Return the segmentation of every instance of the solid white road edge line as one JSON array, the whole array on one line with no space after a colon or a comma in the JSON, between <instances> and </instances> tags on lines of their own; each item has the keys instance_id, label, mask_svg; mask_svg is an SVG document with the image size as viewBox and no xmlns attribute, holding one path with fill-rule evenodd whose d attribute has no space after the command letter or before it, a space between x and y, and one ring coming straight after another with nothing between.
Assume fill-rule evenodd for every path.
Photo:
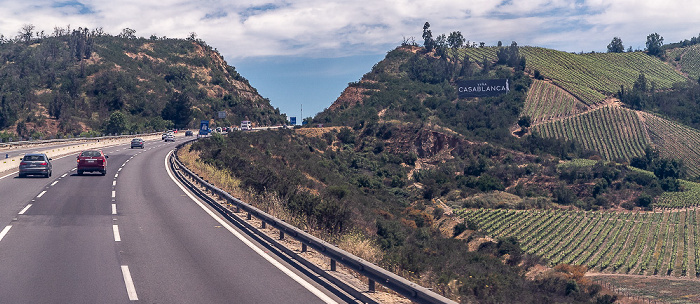
<instances>
[{"instance_id":1,"label":"solid white road edge line","mask_svg":"<svg viewBox=\"0 0 700 304\"><path fill-rule=\"evenodd\" d=\"M319 298L326 303L333 303L337 304L337 302L303 279L269 255L237 231L225 221L208 208L198 199L191 194L173 175L168 165L167 159L173 153L172 149L165 157L165 165L167 173L170 177L182 191L203 209L208 214L235 236L266 260Z\"/></svg>"},{"instance_id":2,"label":"solid white road edge line","mask_svg":"<svg viewBox=\"0 0 700 304\"><path fill-rule=\"evenodd\" d=\"M33 204L29 204L18 213L19 215L23 215L32 205Z\"/></svg>"},{"instance_id":3,"label":"solid white road edge line","mask_svg":"<svg viewBox=\"0 0 700 304\"><path fill-rule=\"evenodd\" d=\"M129 300L134 301L138 300L138 298L133 281L129 269L127 265L122 265L121 268L123 274L123 278L125 283L129 299Z\"/></svg>"},{"instance_id":4,"label":"solid white road edge line","mask_svg":"<svg viewBox=\"0 0 700 304\"><path fill-rule=\"evenodd\" d=\"M37 197L37 198L41 198L46 192L47 191L42 191Z\"/></svg>"},{"instance_id":5,"label":"solid white road edge line","mask_svg":"<svg viewBox=\"0 0 700 304\"><path fill-rule=\"evenodd\" d=\"M0 241L2 240L11 228L13 226L9 225L5 227L0 233Z\"/></svg>"},{"instance_id":6,"label":"solid white road edge line","mask_svg":"<svg viewBox=\"0 0 700 304\"><path fill-rule=\"evenodd\" d=\"M0 177L0 179L3 179L16 174L19 172L17 171L13 171L15 172L12 172L4 176Z\"/></svg>"},{"instance_id":7,"label":"solid white road edge line","mask_svg":"<svg viewBox=\"0 0 700 304\"><path fill-rule=\"evenodd\" d=\"M121 240L118 228L118 225L113 225L113 229L114 239L115 242L120 242Z\"/></svg>"}]
</instances>

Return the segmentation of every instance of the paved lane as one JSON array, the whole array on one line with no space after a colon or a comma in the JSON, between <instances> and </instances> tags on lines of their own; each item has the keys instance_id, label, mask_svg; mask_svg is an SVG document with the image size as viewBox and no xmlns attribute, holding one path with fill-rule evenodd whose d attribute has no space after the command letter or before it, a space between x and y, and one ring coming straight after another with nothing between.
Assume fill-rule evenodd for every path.
<instances>
[{"instance_id":1,"label":"paved lane","mask_svg":"<svg viewBox=\"0 0 700 304\"><path fill-rule=\"evenodd\" d=\"M120 303L137 301L152 303L333 303L342 301L316 285L296 276L296 271L286 269L276 258L266 257L266 250L248 246L245 236L238 239L235 231L190 198L170 177L165 168L165 157L176 144L150 140L144 150L120 146L103 150L109 157L107 175L76 175L74 156L54 161L54 177L47 179L17 179L11 176L0 180L0 193L9 198L0 206L0 274L0 300L10 303Z\"/></svg>"}]
</instances>

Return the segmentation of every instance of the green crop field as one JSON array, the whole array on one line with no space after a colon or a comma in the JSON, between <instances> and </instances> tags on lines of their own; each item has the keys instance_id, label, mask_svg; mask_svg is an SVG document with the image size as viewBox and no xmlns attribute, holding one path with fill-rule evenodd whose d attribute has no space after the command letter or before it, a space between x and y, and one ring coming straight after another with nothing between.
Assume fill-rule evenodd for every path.
<instances>
[{"instance_id":1,"label":"green crop field","mask_svg":"<svg viewBox=\"0 0 700 304\"><path fill-rule=\"evenodd\" d=\"M549 49L537 47L521 47L520 52L527 60L527 69L531 71L538 70L546 79L551 79L554 84L569 92L585 104L592 106L602 102L619 91L621 85L631 87L640 74L644 73L647 80L659 89L669 88L675 83L687 81L685 77L677 72L673 68L656 57L648 55L642 52L622 53L607 53L575 54ZM485 58L492 61L497 59L496 55L497 47L488 47L484 48L468 48L464 51L473 61L480 62Z\"/></svg>"},{"instance_id":2,"label":"green crop field","mask_svg":"<svg viewBox=\"0 0 700 304\"><path fill-rule=\"evenodd\" d=\"M700 274L699 248L700 209L690 209L656 212L634 212L538 210L476 209L465 209L456 211L458 215L475 224L483 231L494 238L514 236L526 252L542 256L552 265L563 263L578 265L585 265L596 272L684 277L697 278Z\"/></svg>"},{"instance_id":3,"label":"green crop field","mask_svg":"<svg viewBox=\"0 0 700 304\"><path fill-rule=\"evenodd\" d=\"M700 175L700 131L659 117L652 114L641 112L644 119L644 123L650 138L652 144L658 148L662 156L682 160L687 170L688 175L692 177Z\"/></svg>"},{"instance_id":4,"label":"green crop field","mask_svg":"<svg viewBox=\"0 0 700 304\"><path fill-rule=\"evenodd\" d=\"M573 96L564 90L550 83L539 80L535 80L528 91L527 99L524 105L523 114L530 116L532 120L532 124L538 124L552 119L563 118L585 111L587 107Z\"/></svg>"},{"instance_id":5,"label":"green crop field","mask_svg":"<svg viewBox=\"0 0 700 304\"><path fill-rule=\"evenodd\" d=\"M697 80L700 76L700 45L694 45L689 47L679 48L675 48L668 51L666 55L668 58L668 60L680 66L681 72L685 73L692 80Z\"/></svg>"},{"instance_id":6,"label":"green crop field","mask_svg":"<svg viewBox=\"0 0 700 304\"><path fill-rule=\"evenodd\" d=\"M631 110L615 106L607 106L587 113L552 122L542 124L534 126L533 130L546 137L554 137L579 142L587 149L598 151L605 160L616 160L620 159L629 160L633 157L643 155L648 142L644 132L644 128L637 114Z\"/></svg>"}]
</instances>

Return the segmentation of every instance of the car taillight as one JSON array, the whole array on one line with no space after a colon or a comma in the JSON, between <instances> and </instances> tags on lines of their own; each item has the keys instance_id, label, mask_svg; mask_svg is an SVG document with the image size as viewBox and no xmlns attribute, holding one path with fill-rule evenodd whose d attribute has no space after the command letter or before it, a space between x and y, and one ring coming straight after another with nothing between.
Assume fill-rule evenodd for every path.
<instances>
[{"instance_id":1,"label":"car taillight","mask_svg":"<svg viewBox=\"0 0 700 304\"><path fill-rule=\"evenodd\" d=\"M25 162L21 162L20 165L27 165L29 164Z\"/></svg>"},{"instance_id":2,"label":"car taillight","mask_svg":"<svg viewBox=\"0 0 700 304\"><path fill-rule=\"evenodd\" d=\"M42 162L44 163L39 164L44 166L47 165L49 164L47 162Z\"/></svg>"}]
</instances>

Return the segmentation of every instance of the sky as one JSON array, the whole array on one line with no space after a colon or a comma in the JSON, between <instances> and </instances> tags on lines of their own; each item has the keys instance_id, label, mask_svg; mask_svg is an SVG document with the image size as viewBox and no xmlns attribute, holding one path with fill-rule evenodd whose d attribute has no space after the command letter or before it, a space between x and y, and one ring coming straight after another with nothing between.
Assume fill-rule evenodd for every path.
<instances>
[{"instance_id":1,"label":"sky","mask_svg":"<svg viewBox=\"0 0 700 304\"><path fill-rule=\"evenodd\" d=\"M665 44L700 36L700 0L501 0L361 0L351 1L319 0L109 0L29 0L17 1L0 0L0 34L8 38L15 37L24 25L34 25L36 30L50 35L56 27L102 28L106 33L117 35L125 28L133 29L139 37L186 38L192 33L216 49L273 105L289 116L302 117L312 116L330 106L350 82L357 81L389 52L407 38L423 44L421 36L424 23L429 21L433 37L459 30L468 41L496 45L499 40L506 46L515 41L520 45L538 46L573 52L604 52L613 37L620 37L625 48L644 49L647 35L658 32L664 39Z\"/></svg>"}]
</instances>

